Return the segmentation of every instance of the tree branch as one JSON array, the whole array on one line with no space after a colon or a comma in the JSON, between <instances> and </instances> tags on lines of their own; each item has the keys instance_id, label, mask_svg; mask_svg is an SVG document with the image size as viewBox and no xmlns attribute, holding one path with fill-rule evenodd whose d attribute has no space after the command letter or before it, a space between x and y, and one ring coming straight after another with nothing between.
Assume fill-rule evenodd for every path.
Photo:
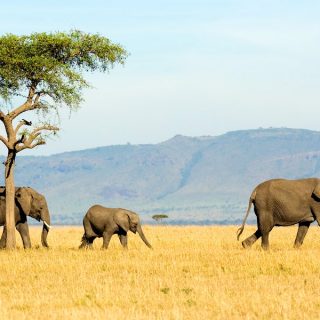
<instances>
[{"instance_id":1,"label":"tree branch","mask_svg":"<svg viewBox=\"0 0 320 320\"><path fill-rule=\"evenodd\" d=\"M1 134L0 137L0 141L4 143L7 148L9 149L9 145L7 139L5 139Z\"/></svg>"},{"instance_id":2,"label":"tree branch","mask_svg":"<svg viewBox=\"0 0 320 320\"><path fill-rule=\"evenodd\" d=\"M36 93L36 86L34 83L29 89L29 91L28 96L26 101L18 107L10 112L7 116L11 119L17 118L16 117L23 113L27 111L30 111L38 108L41 104L39 103L40 101L41 93Z\"/></svg>"},{"instance_id":3,"label":"tree branch","mask_svg":"<svg viewBox=\"0 0 320 320\"><path fill-rule=\"evenodd\" d=\"M34 129L31 133L31 135L35 134L42 131L52 131L54 132L59 131L59 128L48 124L49 125L44 125Z\"/></svg>"},{"instance_id":4,"label":"tree branch","mask_svg":"<svg viewBox=\"0 0 320 320\"><path fill-rule=\"evenodd\" d=\"M31 132L26 140L22 139L19 139L22 141L18 142L23 144L21 145L17 145L16 148L16 152L19 152L25 149L32 149L37 146L45 144L45 140L40 138L40 139L36 141L36 139L40 136L42 131L53 131L54 133L59 130L59 128L51 125L44 125L37 128L36 128Z\"/></svg>"},{"instance_id":5,"label":"tree branch","mask_svg":"<svg viewBox=\"0 0 320 320\"><path fill-rule=\"evenodd\" d=\"M19 144L24 142L25 138L25 134L23 134L20 139L15 142L13 148L16 149L16 146Z\"/></svg>"},{"instance_id":6,"label":"tree branch","mask_svg":"<svg viewBox=\"0 0 320 320\"><path fill-rule=\"evenodd\" d=\"M29 149L32 149L40 145L44 145L47 143L43 140L39 140L41 141L38 141L30 146Z\"/></svg>"},{"instance_id":7,"label":"tree branch","mask_svg":"<svg viewBox=\"0 0 320 320\"><path fill-rule=\"evenodd\" d=\"M27 126L31 126L32 124L32 122L30 121L28 121L24 119L22 119L17 126L15 130L15 134L17 134L20 128L25 125Z\"/></svg>"},{"instance_id":8,"label":"tree branch","mask_svg":"<svg viewBox=\"0 0 320 320\"><path fill-rule=\"evenodd\" d=\"M8 146L10 146L14 143L15 139L15 132L12 123L11 119L6 115L2 112L0 112L0 119L3 123L6 131L7 137Z\"/></svg>"},{"instance_id":9,"label":"tree branch","mask_svg":"<svg viewBox=\"0 0 320 320\"><path fill-rule=\"evenodd\" d=\"M34 140L29 143L25 142L23 145L19 146L16 148L17 152L17 153L23 150L28 149L32 149L36 147L37 146L46 144L45 140L41 140L41 139L37 141L34 141Z\"/></svg>"}]
</instances>

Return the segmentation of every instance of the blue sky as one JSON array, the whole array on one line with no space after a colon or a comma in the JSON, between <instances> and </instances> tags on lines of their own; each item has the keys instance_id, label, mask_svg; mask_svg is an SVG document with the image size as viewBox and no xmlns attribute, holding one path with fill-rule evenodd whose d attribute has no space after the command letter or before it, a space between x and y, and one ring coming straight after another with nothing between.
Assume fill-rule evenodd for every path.
<instances>
[{"instance_id":1,"label":"blue sky","mask_svg":"<svg viewBox=\"0 0 320 320\"><path fill-rule=\"evenodd\" d=\"M320 89L320 3L316 1L261 1L257 0L193 1L184 0L158 1L17 1L1 4L0 15L0 33L26 34L31 32L80 30L93 33L99 33L124 46L130 53L125 66L117 66L107 74L89 74L88 78L95 89L85 91L85 100L80 110L69 118L67 114L62 116L62 128L59 139L50 140L47 145L32 151L31 154L49 154L106 145L130 143L136 144L161 142L177 134L193 136L221 134L231 130L265 127L290 127L320 130Z\"/></svg>"}]
</instances>

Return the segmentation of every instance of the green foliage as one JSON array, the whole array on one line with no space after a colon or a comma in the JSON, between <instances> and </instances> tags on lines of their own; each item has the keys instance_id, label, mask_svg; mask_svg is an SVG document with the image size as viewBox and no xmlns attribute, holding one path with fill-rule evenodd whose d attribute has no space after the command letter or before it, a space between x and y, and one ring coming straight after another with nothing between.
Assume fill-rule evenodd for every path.
<instances>
[{"instance_id":1,"label":"green foliage","mask_svg":"<svg viewBox=\"0 0 320 320\"><path fill-rule=\"evenodd\" d=\"M23 96L27 98L31 88L35 90L41 97L47 100L41 99L41 106L43 110L63 104L73 108L77 107L82 99L81 91L89 85L82 75L83 71L107 71L116 63L123 64L127 56L127 52L119 45L113 43L108 39L97 34L88 34L75 30L68 33L59 32L53 33L36 33L21 36L9 34L0 37L0 95L5 101L9 101L15 96Z\"/></svg>"}]
</instances>

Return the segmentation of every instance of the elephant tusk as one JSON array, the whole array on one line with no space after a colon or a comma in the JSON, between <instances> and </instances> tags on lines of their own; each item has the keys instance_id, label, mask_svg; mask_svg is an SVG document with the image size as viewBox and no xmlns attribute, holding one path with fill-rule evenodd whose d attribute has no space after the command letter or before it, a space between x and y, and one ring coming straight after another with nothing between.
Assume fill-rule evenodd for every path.
<instances>
[{"instance_id":1,"label":"elephant tusk","mask_svg":"<svg viewBox=\"0 0 320 320\"><path fill-rule=\"evenodd\" d=\"M44 221L43 222L44 224L49 230L51 227L49 224Z\"/></svg>"}]
</instances>

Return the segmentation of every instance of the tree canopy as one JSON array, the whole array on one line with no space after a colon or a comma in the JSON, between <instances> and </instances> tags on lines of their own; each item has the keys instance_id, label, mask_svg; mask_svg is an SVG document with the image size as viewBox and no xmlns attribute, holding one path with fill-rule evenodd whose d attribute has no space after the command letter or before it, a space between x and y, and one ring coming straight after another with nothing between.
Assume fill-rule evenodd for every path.
<instances>
[{"instance_id":1,"label":"tree canopy","mask_svg":"<svg viewBox=\"0 0 320 320\"><path fill-rule=\"evenodd\" d=\"M155 214L157 215L153 215L152 218L158 222L163 220L164 219L168 218L168 215L162 214Z\"/></svg>"},{"instance_id":2,"label":"tree canopy","mask_svg":"<svg viewBox=\"0 0 320 320\"><path fill-rule=\"evenodd\" d=\"M62 104L72 107L77 107L82 99L81 90L89 85L82 75L82 71L105 71L109 69L116 63L124 63L127 53L120 45L114 44L108 39L97 34L87 34L77 30L67 33L60 32L54 33L36 33L21 36L10 34L0 37L0 95L7 101L16 96L21 96L26 98L37 97L37 102L33 107L46 109ZM38 99L45 96L48 100Z\"/></svg>"}]
</instances>

